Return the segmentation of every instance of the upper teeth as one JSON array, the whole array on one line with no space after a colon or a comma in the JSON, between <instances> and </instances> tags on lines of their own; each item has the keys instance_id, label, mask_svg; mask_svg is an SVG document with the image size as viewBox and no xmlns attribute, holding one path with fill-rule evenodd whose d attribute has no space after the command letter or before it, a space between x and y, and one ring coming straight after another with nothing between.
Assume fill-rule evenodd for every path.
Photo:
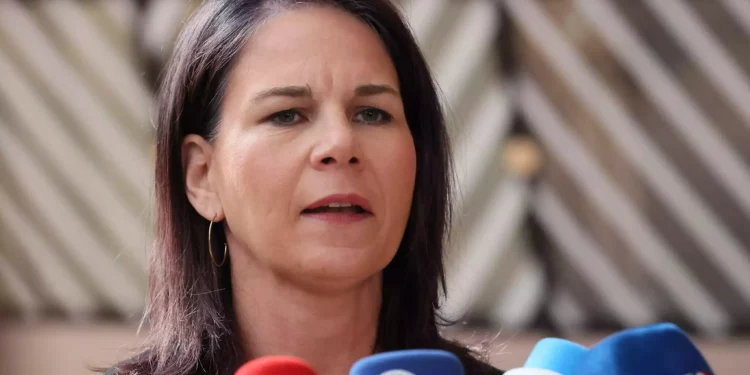
<instances>
[{"instance_id":1,"label":"upper teeth","mask_svg":"<svg viewBox=\"0 0 750 375\"><path fill-rule=\"evenodd\" d=\"M350 207L354 206L350 203L331 203L326 206L334 208L343 207Z\"/></svg>"}]
</instances>

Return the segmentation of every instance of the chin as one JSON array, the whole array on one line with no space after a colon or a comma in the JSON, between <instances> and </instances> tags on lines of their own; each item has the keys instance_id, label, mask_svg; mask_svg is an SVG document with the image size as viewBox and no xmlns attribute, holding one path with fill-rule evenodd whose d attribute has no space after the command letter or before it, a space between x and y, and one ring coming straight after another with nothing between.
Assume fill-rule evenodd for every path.
<instances>
[{"instance_id":1,"label":"chin","mask_svg":"<svg viewBox=\"0 0 750 375\"><path fill-rule=\"evenodd\" d=\"M390 261L392 257L378 256L363 254L362 249L343 249L339 248L333 250L329 249L311 258L308 258L300 261L301 269L297 270L297 274L306 278L312 279L323 280L333 283L351 284L355 285L380 274Z\"/></svg>"}]
</instances>

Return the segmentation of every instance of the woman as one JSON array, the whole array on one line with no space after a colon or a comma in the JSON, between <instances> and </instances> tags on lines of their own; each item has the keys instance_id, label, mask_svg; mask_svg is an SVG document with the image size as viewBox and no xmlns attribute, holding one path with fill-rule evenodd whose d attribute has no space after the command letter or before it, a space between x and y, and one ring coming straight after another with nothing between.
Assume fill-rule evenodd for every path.
<instances>
[{"instance_id":1,"label":"woman","mask_svg":"<svg viewBox=\"0 0 750 375\"><path fill-rule=\"evenodd\" d=\"M425 61L399 14L387 0L217 0L204 2L183 29L162 83L159 100L156 178L157 242L151 263L149 308L150 340L141 353L109 370L113 374L230 374L246 360L272 354L292 355L308 361L320 375L345 375L356 360L376 352L413 348L440 348L460 356L468 374L501 373L475 358L469 350L440 336L436 311L444 278L442 256L445 231L449 226L450 193L449 146L440 105Z\"/></svg>"}]
</instances>

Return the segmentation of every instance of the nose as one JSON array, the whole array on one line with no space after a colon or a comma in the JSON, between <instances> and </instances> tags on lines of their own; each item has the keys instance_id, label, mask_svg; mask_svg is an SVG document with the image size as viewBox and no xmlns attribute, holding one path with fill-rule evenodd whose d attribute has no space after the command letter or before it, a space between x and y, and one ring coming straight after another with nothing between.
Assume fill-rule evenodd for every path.
<instances>
[{"instance_id":1,"label":"nose","mask_svg":"<svg viewBox=\"0 0 750 375\"><path fill-rule=\"evenodd\" d=\"M319 139L311 154L311 163L317 169L324 169L334 167L339 167L349 165L356 166L360 165L360 153L353 128L347 121L341 120L327 121L320 126Z\"/></svg>"}]
</instances>

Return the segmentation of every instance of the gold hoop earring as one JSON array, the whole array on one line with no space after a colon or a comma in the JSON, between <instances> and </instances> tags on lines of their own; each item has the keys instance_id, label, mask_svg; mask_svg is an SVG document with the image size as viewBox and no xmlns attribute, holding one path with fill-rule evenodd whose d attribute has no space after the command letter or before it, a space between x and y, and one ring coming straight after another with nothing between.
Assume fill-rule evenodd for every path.
<instances>
[{"instance_id":1,"label":"gold hoop earring","mask_svg":"<svg viewBox=\"0 0 750 375\"><path fill-rule=\"evenodd\" d=\"M228 248L226 241L224 244L224 254L221 263L217 264L213 253L212 246L211 233L212 235L212 227L215 221L211 219L208 231L208 248L210 257L212 262L216 267L220 267L225 263L227 256L227 246ZM215 219L217 215L215 215L214 218Z\"/></svg>"}]
</instances>

